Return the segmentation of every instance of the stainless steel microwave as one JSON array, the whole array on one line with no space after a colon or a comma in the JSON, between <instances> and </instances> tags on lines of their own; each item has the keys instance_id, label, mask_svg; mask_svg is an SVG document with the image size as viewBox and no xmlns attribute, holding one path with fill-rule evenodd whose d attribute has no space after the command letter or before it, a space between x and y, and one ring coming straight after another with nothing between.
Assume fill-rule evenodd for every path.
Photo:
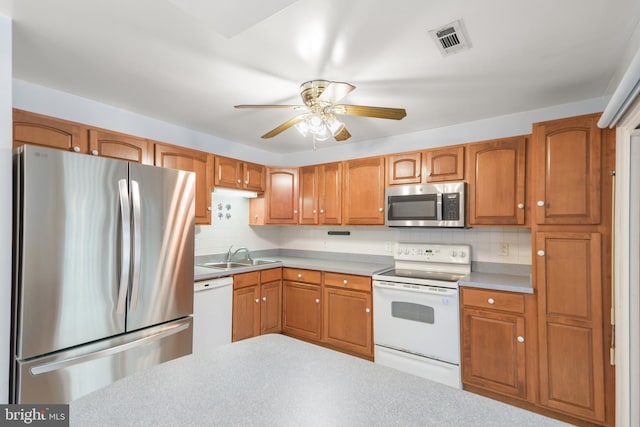
<instances>
[{"instance_id":1,"label":"stainless steel microwave","mask_svg":"<svg viewBox=\"0 0 640 427\"><path fill-rule=\"evenodd\" d=\"M391 227L454 227L463 228L465 224L465 201L466 185L464 181L446 183L403 185L387 187L385 193L386 204L385 219L385 225Z\"/></svg>"}]
</instances>

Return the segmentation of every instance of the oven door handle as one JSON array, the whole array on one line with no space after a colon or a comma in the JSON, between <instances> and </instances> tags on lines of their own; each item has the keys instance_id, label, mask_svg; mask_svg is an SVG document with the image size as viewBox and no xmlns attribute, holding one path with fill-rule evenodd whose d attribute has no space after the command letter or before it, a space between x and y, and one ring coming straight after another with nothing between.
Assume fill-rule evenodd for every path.
<instances>
[{"instance_id":1,"label":"oven door handle","mask_svg":"<svg viewBox=\"0 0 640 427\"><path fill-rule=\"evenodd\" d=\"M415 285L406 285L395 283L374 281L372 285L376 288L381 288L407 292L418 293L441 296L446 297L456 296L458 292L457 289L452 289L438 288L429 286Z\"/></svg>"}]
</instances>

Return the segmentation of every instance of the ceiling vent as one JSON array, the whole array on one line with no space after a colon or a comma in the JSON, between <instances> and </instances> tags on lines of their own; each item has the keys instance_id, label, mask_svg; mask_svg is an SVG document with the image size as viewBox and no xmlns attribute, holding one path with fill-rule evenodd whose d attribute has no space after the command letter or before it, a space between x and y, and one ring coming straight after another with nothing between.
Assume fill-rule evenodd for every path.
<instances>
[{"instance_id":1,"label":"ceiling vent","mask_svg":"<svg viewBox=\"0 0 640 427\"><path fill-rule=\"evenodd\" d=\"M437 46L443 56L447 56L470 48L471 44L466 33L462 20L458 20L436 29L429 31Z\"/></svg>"}]
</instances>

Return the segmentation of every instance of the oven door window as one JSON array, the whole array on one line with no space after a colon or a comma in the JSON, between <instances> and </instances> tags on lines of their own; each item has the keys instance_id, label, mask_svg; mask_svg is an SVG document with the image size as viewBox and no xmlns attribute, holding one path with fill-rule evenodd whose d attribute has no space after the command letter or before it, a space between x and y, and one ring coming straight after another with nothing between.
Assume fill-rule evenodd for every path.
<instances>
[{"instance_id":1,"label":"oven door window","mask_svg":"<svg viewBox=\"0 0 640 427\"><path fill-rule=\"evenodd\" d=\"M430 324L434 324L434 307L414 303L397 301L393 301L391 304L391 313L392 317L402 319L415 321Z\"/></svg>"},{"instance_id":2,"label":"oven door window","mask_svg":"<svg viewBox=\"0 0 640 427\"><path fill-rule=\"evenodd\" d=\"M437 194L426 194L422 195L414 195L392 196L388 196L388 220L438 220L438 215Z\"/></svg>"}]
</instances>

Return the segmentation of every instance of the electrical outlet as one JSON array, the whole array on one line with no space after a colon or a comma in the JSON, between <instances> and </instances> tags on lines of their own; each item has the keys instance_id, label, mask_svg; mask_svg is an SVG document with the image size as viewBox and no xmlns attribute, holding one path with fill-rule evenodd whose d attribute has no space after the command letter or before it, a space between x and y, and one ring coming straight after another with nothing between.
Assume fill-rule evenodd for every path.
<instances>
[{"instance_id":1,"label":"electrical outlet","mask_svg":"<svg viewBox=\"0 0 640 427\"><path fill-rule=\"evenodd\" d=\"M498 250L500 256L508 256L509 254L509 244L505 242L501 242L503 243L499 243Z\"/></svg>"}]
</instances>

